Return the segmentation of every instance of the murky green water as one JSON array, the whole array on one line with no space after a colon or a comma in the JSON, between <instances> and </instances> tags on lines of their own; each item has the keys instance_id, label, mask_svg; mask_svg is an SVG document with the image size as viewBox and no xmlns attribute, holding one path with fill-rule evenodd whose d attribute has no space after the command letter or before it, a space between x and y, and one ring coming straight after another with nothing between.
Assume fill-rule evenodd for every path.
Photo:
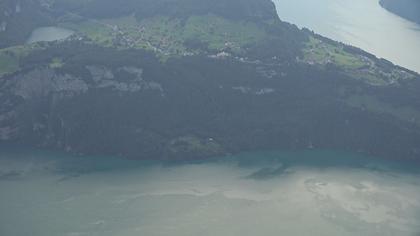
<instances>
[{"instance_id":1,"label":"murky green water","mask_svg":"<svg viewBox=\"0 0 420 236\"><path fill-rule=\"evenodd\" d=\"M62 28L56 27L41 27L34 30L31 35L27 41L27 43L32 43L46 41L54 41L64 39L72 35L74 32L70 30Z\"/></svg>"},{"instance_id":2,"label":"murky green water","mask_svg":"<svg viewBox=\"0 0 420 236\"><path fill-rule=\"evenodd\" d=\"M417 163L393 163L351 154L328 151L278 152L252 153L192 163L186 162L131 161L106 157L82 157L28 150L24 151L3 148L0 155L0 235L14 236L85 235L111 236L158 235L179 236L214 235L265 235L413 235L420 233L420 174Z\"/></svg>"}]
</instances>

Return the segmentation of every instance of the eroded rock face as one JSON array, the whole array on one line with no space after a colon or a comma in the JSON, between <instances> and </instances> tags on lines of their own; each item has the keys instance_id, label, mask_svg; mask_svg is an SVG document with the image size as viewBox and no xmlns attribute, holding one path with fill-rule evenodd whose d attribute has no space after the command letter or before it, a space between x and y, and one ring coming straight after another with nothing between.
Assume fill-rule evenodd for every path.
<instances>
[{"instance_id":1,"label":"eroded rock face","mask_svg":"<svg viewBox=\"0 0 420 236\"><path fill-rule=\"evenodd\" d=\"M158 90L163 96L163 88L159 83L151 81L147 81L143 79L143 69L134 67L122 67L117 69L118 72L124 72L131 75L123 80L120 78L116 78L113 72L109 69L105 67L101 66L86 66L90 73L95 84L93 86L97 88L110 88L113 90L123 92L138 92L144 90Z\"/></svg>"},{"instance_id":2,"label":"eroded rock face","mask_svg":"<svg viewBox=\"0 0 420 236\"><path fill-rule=\"evenodd\" d=\"M21 11L21 7L20 3L17 3L15 7L15 11L16 13L20 13Z\"/></svg>"},{"instance_id":3,"label":"eroded rock face","mask_svg":"<svg viewBox=\"0 0 420 236\"><path fill-rule=\"evenodd\" d=\"M48 127L48 117L50 112L48 106L53 106L54 102L65 99L69 99L73 97L88 92L88 85L83 79L67 74L61 74L57 73L53 70L45 68L34 69L25 73L20 73L7 78L1 78L2 82L0 88L0 95L1 99L0 106L0 140L5 141L12 141L20 138L26 135L26 129L30 127L31 131L35 132L43 131L41 127Z\"/></svg>"},{"instance_id":4,"label":"eroded rock face","mask_svg":"<svg viewBox=\"0 0 420 236\"><path fill-rule=\"evenodd\" d=\"M99 83L102 81L106 80L110 80L114 79L114 76L111 70L107 69L106 67L100 66L96 66L90 65L92 66L86 66L86 67L89 71L95 83Z\"/></svg>"},{"instance_id":5,"label":"eroded rock face","mask_svg":"<svg viewBox=\"0 0 420 236\"><path fill-rule=\"evenodd\" d=\"M7 22L3 21L2 23L1 21L0 28L0 32L6 31L7 27Z\"/></svg>"},{"instance_id":6,"label":"eroded rock face","mask_svg":"<svg viewBox=\"0 0 420 236\"><path fill-rule=\"evenodd\" d=\"M195 158L219 155L228 152L277 148L293 149L308 148L332 148L354 150L377 155L402 156L409 158L418 158L419 129L412 126L417 119L405 110L393 109L399 104L384 106L393 102L386 99L401 99L400 104L409 103L415 111L418 107L418 88L411 79L409 89L373 86L342 76L334 70L327 71L301 63L290 65L271 61L267 62L255 59L213 58L207 55L175 58L163 63L146 53L134 50L120 51L81 45L77 42L68 42L66 51L61 43L54 49L36 52L28 61L28 65L0 80L0 140L21 141L34 145L57 148L78 153L118 155L136 158ZM58 67L51 67L51 55L56 56L56 51L67 53L61 56ZM349 96L356 93L357 97L348 102ZM370 98L382 96L376 100Z\"/></svg>"},{"instance_id":7,"label":"eroded rock face","mask_svg":"<svg viewBox=\"0 0 420 236\"><path fill-rule=\"evenodd\" d=\"M91 76L77 76L47 67L41 67L25 71L21 71L0 79L0 141L30 140L28 142L43 146L55 146L71 151L79 148L72 148L76 140L70 136L80 131L79 125L85 119L89 119L87 125L95 121L90 119L99 119L84 114L97 106L104 106L102 112L114 113L113 109L106 108L111 103L119 104L118 99L133 95L138 96L147 91L153 96L158 97L164 96L163 86L159 82L145 80L142 68L126 66L112 69L101 65L85 66ZM101 99L106 100L109 95L111 101L101 101ZM116 125L124 125L123 121ZM111 99L114 95L117 99ZM95 104L97 100L100 104Z\"/></svg>"},{"instance_id":8,"label":"eroded rock face","mask_svg":"<svg viewBox=\"0 0 420 236\"><path fill-rule=\"evenodd\" d=\"M0 140L4 141L11 140L16 133L16 128L8 127L4 127L0 128Z\"/></svg>"},{"instance_id":9,"label":"eroded rock face","mask_svg":"<svg viewBox=\"0 0 420 236\"><path fill-rule=\"evenodd\" d=\"M87 66L86 68L89 70L92 77L93 83L89 83L88 78L81 78L68 74L61 74L52 69L42 68L44 69L35 69L25 73L19 74L13 77L8 83L14 95L21 97L25 100L45 97L52 94L60 93L64 93L70 96L86 93L90 89L110 89L121 92L139 92L143 90L155 90L163 95L164 91L161 84L153 81L147 81L143 79L143 71L141 68L127 67L118 68L118 71L122 71L128 73L131 77L123 79L116 78L112 70L102 66Z\"/></svg>"},{"instance_id":10,"label":"eroded rock face","mask_svg":"<svg viewBox=\"0 0 420 236\"><path fill-rule=\"evenodd\" d=\"M88 90L88 86L86 82L79 78L72 76L68 74L61 75L54 72L54 70L46 69L35 69L25 74L19 75L13 78L16 84L14 90L14 94L21 97L26 100L27 99L43 97L47 96L52 93L66 92L70 92L74 94L84 93Z\"/></svg>"}]
</instances>

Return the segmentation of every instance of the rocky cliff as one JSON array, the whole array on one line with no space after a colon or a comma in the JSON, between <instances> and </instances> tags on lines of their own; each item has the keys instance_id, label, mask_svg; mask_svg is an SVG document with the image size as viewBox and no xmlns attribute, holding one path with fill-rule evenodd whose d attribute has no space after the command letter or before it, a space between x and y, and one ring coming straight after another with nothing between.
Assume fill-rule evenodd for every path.
<instances>
[{"instance_id":1,"label":"rocky cliff","mask_svg":"<svg viewBox=\"0 0 420 236\"><path fill-rule=\"evenodd\" d=\"M75 30L76 34L67 40L7 48L0 51L0 57L14 63L0 70L0 141L60 149L77 153L118 155L135 158L200 158L250 150L324 148L351 150L391 158L420 158L420 80L417 74L355 48L335 42L280 21L277 17L273 17L274 7L269 0L217 2L209 7L198 1L174 0L168 2L177 7L168 9L164 8L144 14L141 7L133 4L129 12L112 1L86 1L84 7L61 5L58 0L49 7L59 12L65 10L74 13L57 21ZM104 4L101 11L90 13L90 9L100 3ZM111 6L119 13L104 19ZM160 2L145 1L152 10Z\"/></svg>"}]
</instances>

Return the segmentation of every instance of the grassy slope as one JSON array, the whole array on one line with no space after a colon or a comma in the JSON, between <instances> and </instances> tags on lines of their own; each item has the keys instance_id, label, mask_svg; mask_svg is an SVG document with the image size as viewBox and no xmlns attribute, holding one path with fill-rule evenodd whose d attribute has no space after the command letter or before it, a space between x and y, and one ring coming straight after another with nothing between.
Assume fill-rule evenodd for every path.
<instances>
[{"instance_id":1,"label":"grassy slope","mask_svg":"<svg viewBox=\"0 0 420 236\"><path fill-rule=\"evenodd\" d=\"M304 57L305 61L316 63L325 63L330 62L347 69L357 69L368 64L361 58L357 56L344 51L342 47L340 47L326 43L318 39L311 37L305 48L303 49L304 53Z\"/></svg>"},{"instance_id":2,"label":"grassy slope","mask_svg":"<svg viewBox=\"0 0 420 236\"><path fill-rule=\"evenodd\" d=\"M230 21L221 17L209 14L211 15L193 16L189 17L185 22L180 19L158 16L145 19L138 22L134 16L128 16L119 18L99 20L90 20L81 22L76 24L67 22L61 23L61 26L69 28L76 31L97 43L104 46L115 46L123 48L142 48L155 51L161 54L168 55L174 55L186 53L188 50L184 45L187 40L193 39L198 40L208 45L208 49L215 50L222 50L228 47L235 52L241 52L244 47L249 44L255 43L264 38L266 33L262 30L254 23L242 21Z\"/></svg>"},{"instance_id":3,"label":"grassy slope","mask_svg":"<svg viewBox=\"0 0 420 236\"><path fill-rule=\"evenodd\" d=\"M341 69L353 78L361 80L371 85L380 86L384 86L398 83L402 80L409 79L414 79L413 75L393 66L385 66L378 65L377 61L364 55L352 53L350 53L344 50L344 45L334 44L312 37L311 36L303 49L303 61L306 63L324 66L329 65L333 65Z\"/></svg>"},{"instance_id":4,"label":"grassy slope","mask_svg":"<svg viewBox=\"0 0 420 236\"><path fill-rule=\"evenodd\" d=\"M19 68L19 66L17 58L13 56L11 56L5 53L1 52L0 53L0 76L4 75L5 74L14 72L18 70Z\"/></svg>"},{"instance_id":5,"label":"grassy slope","mask_svg":"<svg viewBox=\"0 0 420 236\"><path fill-rule=\"evenodd\" d=\"M200 49L190 48L185 43L192 39L201 42L210 52L228 50L237 53L242 53L249 45L256 44L271 37L276 40L290 36L290 32L286 30L284 35L269 32L252 21L242 20L234 20L212 14L201 14L182 18L170 17L158 15L146 18L137 18L133 15L109 19L91 19L81 18L71 21L62 20L60 25L74 30L90 39L93 44L120 49L133 48L142 48L156 52L160 57L176 56L200 52ZM370 89L375 86L382 87L389 87L403 79L412 78L412 76L400 69L393 66L385 67L378 65L378 61L362 54L348 52L343 45L311 36L306 44L302 49L303 55L301 62L305 64L313 64L324 72L332 65L338 69L332 74L334 79L348 76L363 81L369 89L356 95L353 90L356 83L339 83L338 87L353 91L340 99L348 106L381 115L384 114L391 115L404 122L417 123L420 118L416 105L399 107L387 101L382 100ZM305 97L335 83L335 81L318 80L316 84L311 84L311 80L304 80L305 85L308 84L309 89L302 87L286 84L278 88L297 89L297 95L291 99L284 99L286 106L296 100L303 99L307 107L305 109L312 109L328 100L305 99ZM37 45L9 48L0 51L0 75L14 72L20 69L19 61ZM199 139L193 136L186 136L172 140L179 145L175 151L190 150L205 150L205 152L216 152L220 148L212 142ZM63 67L63 60L53 53L41 66L47 65L51 68ZM114 63L113 58L120 50L116 50L103 59L110 64ZM242 79L238 68L227 78L231 79ZM268 52L285 45L281 43L276 45L269 45ZM284 67L283 69L292 74L296 72L296 67ZM265 61L260 63L262 70L270 71ZM185 68L185 73L192 71L190 62ZM308 78L317 78L315 74L307 73ZM219 70L222 66L214 65L215 70ZM277 70L277 64L269 64ZM94 52L91 57L100 57ZM332 101L338 97L331 95ZM398 95L388 96L397 99ZM126 59L117 61L127 63ZM296 66L294 61L287 62ZM235 108L241 104L235 102ZM187 81L189 87L192 81ZM337 88L331 85L331 90ZM202 105L203 101L196 103ZM178 80L182 81L182 75ZM268 103L262 102L262 106ZM124 53L129 54L127 49ZM297 115L294 119L301 117ZM247 61L251 65L253 62ZM77 62L83 66L82 62ZM297 77L293 77L294 82Z\"/></svg>"},{"instance_id":6,"label":"grassy slope","mask_svg":"<svg viewBox=\"0 0 420 236\"><path fill-rule=\"evenodd\" d=\"M40 45L34 44L32 45L20 46L16 46L3 49L0 49L0 77L7 74L13 73L19 70L20 68L20 60L25 57L33 50L37 48L40 48Z\"/></svg>"}]
</instances>

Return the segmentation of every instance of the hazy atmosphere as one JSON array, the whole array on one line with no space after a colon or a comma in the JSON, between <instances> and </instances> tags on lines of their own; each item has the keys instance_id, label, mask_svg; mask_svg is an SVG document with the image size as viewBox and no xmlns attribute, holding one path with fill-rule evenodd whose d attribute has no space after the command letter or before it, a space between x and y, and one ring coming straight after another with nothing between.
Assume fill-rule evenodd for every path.
<instances>
[{"instance_id":1,"label":"hazy atmosphere","mask_svg":"<svg viewBox=\"0 0 420 236\"><path fill-rule=\"evenodd\" d=\"M420 236L420 14L420 0L84 0L0 0L0 236L245 236L309 235Z\"/></svg>"},{"instance_id":2,"label":"hazy atmosphere","mask_svg":"<svg viewBox=\"0 0 420 236\"><path fill-rule=\"evenodd\" d=\"M388 11L379 5L377 0L356 0L352 1L340 0L274 0L280 17L284 20L295 23L300 27L306 27L320 34L345 43L359 47L378 56L389 60L399 65L406 67L415 71L420 72L420 61L418 58L418 52L420 52L420 25L403 18Z\"/></svg>"},{"instance_id":3,"label":"hazy atmosphere","mask_svg":"<svg viewBox=\"0 0 420 236\"><path fill-rule=\"evenodd\" d=\"M140 235L280 235L415 235L420 232L420 179L417 171L413 172L408 168L390 169L391 163L374 160L361 160L365 157L340 153L321 151L290 153L277 152L248 154L205 162L174 164L133 162L101 157L101 165L93 163L99 159L85 160L79 157L62 156L52 153L36 152L32 154L25 152L18 156L6 158L10 153L1 153L2 174L0 188L9 190L0 196L0 201L9 203L0 207L1 212L9 212L0 216L0 226L4 235ZM352 162L336 160L339 158L353 158ZM16 227L15 221L26 227ZM314 162L311 158L318 158L320 162Z\"/></svg>"}]
</instances>

